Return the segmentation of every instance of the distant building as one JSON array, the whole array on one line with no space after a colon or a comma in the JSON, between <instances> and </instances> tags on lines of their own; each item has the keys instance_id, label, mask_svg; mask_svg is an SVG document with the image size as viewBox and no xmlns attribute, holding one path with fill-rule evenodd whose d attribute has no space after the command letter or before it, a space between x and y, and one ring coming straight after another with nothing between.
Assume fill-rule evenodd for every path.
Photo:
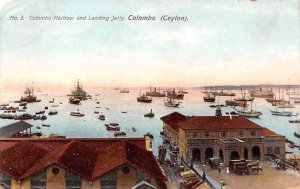
<instances>
[{"instance_id":1,"label":"distant building","mask_svg":"<svg viewBox=\"0 0 300 189\"><path fill-rule=\"evenodd\" d=\"M164 135L176 144L178 145L180 157L181 157L186 161L197 160L203 163L207 161L208 158L215 157L220 157L221 161L226 164L233 159L257 159L262 160L271 156L284 159L285 157L285 137L277 134L241 116L222 116L222 111L218 109L215 116L185 116L177 112L162 117Z\"/></svg>"},{"instance_id":2,"label":"distant building","mask_svg":"<svg viewBox=\"0 0 300 189\"><path fill-rule=\"evenodd\" d=\"M104 139L81 139L77 138L63 139L59 138L45 139L32 139L0 138L0 182L2 186L8 186L13 189L90 189L165 189L167 179L163 174L152 152L146 150L146 144L143 138Z\"/></svg>"}]
</instances>

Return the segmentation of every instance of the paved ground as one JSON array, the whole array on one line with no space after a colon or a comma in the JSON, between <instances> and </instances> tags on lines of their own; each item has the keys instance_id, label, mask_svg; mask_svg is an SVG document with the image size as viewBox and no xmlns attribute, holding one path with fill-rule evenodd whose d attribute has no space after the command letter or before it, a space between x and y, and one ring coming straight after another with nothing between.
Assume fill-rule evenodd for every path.
<instances>
[{"instance_id":1,"label":"paved ground","mask_svg":"<svg viewBox=\"0 0 300 189\"><path fill-rule=\"evenodd\" d=\"M206 169L207 175L216 181L224 181L225 185L222 189L239 189L243 188L260 189L300 189L300 172L296 171L290 169L286 171L280 170L275 169L274 164L267 162L259 162L263 167L263 172L259 172L258 175L253 174L249 175L242 175L242 176L231 173L227 174L224 168L219 176L218 170L211 170L207 165Z\"/></svg>"}]
</instances>

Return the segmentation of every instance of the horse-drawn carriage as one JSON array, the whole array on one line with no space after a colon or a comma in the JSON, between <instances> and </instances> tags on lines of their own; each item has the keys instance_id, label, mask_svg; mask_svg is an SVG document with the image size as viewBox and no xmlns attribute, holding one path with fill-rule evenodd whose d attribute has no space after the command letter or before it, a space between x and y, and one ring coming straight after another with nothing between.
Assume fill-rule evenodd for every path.
<instances>
[{"instance_id":1,"label":"horse-drawn carriage","mask_svg":"<svg viewBox=\"0 0 300 189\"><path fill-rule=\"evenodd\" d=\"M229 162L229 167L230 171L236 174L242 175L245 174L249 175L251 173L258 174L259 171L262 171L262 166L259 165L259 160L252 162L248 160L232 160L230 161Z\"/></svg>"},{"instance_id":2,"label":"horse-drawn carriage","mask_svg":"<svg viewBox=\"0 0 300 189\"><path fill-rule=\"evenodd\" d=\"M220 166L221 160L219 157L212 157L214 158L209 158L208 161L208 163L211 169L216 169Z\"/></svg>"}]
</instances>

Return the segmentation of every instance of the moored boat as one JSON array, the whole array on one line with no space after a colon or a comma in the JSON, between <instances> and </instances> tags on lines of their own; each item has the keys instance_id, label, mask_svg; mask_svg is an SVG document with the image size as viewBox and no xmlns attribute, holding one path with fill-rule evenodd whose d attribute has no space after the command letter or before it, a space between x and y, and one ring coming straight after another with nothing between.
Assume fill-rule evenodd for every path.
<instances>
[{"instance_id":1,"label":"moored boat","mask_svg":"<svg viewBox=\"0 0 300 189\"><path fill-rule=\"evenodd\" d=\"M120 136L126 136L126 133L124 132L123 132L118 131L114 132L114 135L115 137Z\"/></svg>"},{"instance_id":2,"label":"moored boat","mask_svg":"<svg viewBox=\"0 0 300 189\"><path fill-rule=\"evenodd\" d=\"M85 116L85 114L81 113L78 111L76 112L70 112L71 117L72 116L81 117Z\"/></svg>"},{"instance_id":3,"label":"moored boat","mask_svg":"<svg viewBox=\"0 0 300 189\"><path fill-rule=\"evenodd\" d=\"M182 88L178 90L178 93L184 94L188 94L188 92Z\"/></svg>"},{"instance_id":4,"label":"moored boat","mask_svg":"<svg viewBox=\"0 0 300 189\"><path fill-rule=\"evenodd\" d=\"M75 89L70 93L72 94L67 96L69 96L79 98L81 100L87 100L89 96L88 97L87 91L86 93L83 89L83 87L84 86L80 85L79 80L78 80L75 85Z\"/></svg>"},{"instance_id":5,"label":"moored boat","mask_svg":"<svg viewBox=\"0 0 300 189\"><path fill-rule=\"evenodd\" d=\"M39 102L41 101L36 99L38 98L35 96L34 96L33 92L33 88L26 88L25 93L24 91L25 96L21 97L20 102L25 102L30 103L35 102Z\"/></svg>"},{"instance_id":6,"label":"moored boat","mask_svg":"<svg viewBox=\"0 0 300 189\"><path fill-rule=\"evenodd\" d=\"M144 114L144 117L150 117L150 118L154 117L154 113L152 112L152 108L151 111L148 113Z\"/></svg>"},{"instance_id":7,"label":"moored boat","mask_svg":"<svg viewBox=\"0 0 300 189\"><path fill-rule=\"evenodd\" d=\"M184 94L182 93L178 93L174 90L176 89L174 87L173 90L167 92L167 96L168 98L177 99L183 99L184 98Z\"/></svg>"},{"instance_id":8,"label":"moored boat","mask_svg":"<svg viewBox=\"0 0 300 189\"><path fill-rule=\"evenodd\" d=\"M256 98L252 97L243 97L241 98L235 98L234 100L237 102L246 102L244 101L250 102L251 100L251 102Z\"/></svg>"},{"instance_id":9,"label":"moored boat","mask_svg":"<svg viewBox=\"0 0 300 189\"><path fill-rule=\"evenodd\" d=\"M71 96L69 99L69 103L72 104L74 104L79 105L81 100L81 97L79 96Z\"/></svg>"},{"instance_id":10,"label":"moored boat","mask_svg":"<svg viewBox=\"0 0 300 189\"><path fill-rule=\"evenodd\" d=\"M297 120L289 120L289 123L300 123L300 119L295 119Z\"/></svg>"},{"instance_id":11,"label":"moored boat","mask_svg":"<svg viewBox=\"0 0 300 189\"><path fill-rule=\"evenodd\" d=\"M126 89L122 89L121 88L120 93L129 93L130 91Z\"/></svg>"},{"instance_id":12,"label":"moored boat","mask_svg":"<svg viewBox=\"0 0 300 189\"><path fill-rule=\"evenodd\" d=\"M274 96L274 92L273 94L272 89L265 89L259 88L261 89L250 90L250 95L251 97L264 98L273 98Z\"/></svg>"},{"instance_id":13,"label":"moored boat","mask_svg":"<svg viewBox=\"0 0 300 189\"><path fill-rule=\"evenodd\" d=\"M294 136L298 138L300 138L300 134L299 134L296 132L294 132Z\"/></svg>"},{"instance_id":14,"label":"moored boat","mask_svg":"<svg viewBox=\"0 0 300 189\"><path fill-rule=\"evenodd\" d=\"M167 95L165 93L161 92L159 92L161 91L156 89L156 86L152 92L151 85L150 87L150 91L146 92L147 97L148 96L155 97L164 97Z\"/></svg>"},{"instance_id":15,"label":"moored boat","mask_svg":"<svg viewBox=\"0 0 300 189\"><path fill-rule=\"evenodd\" d=\"M251 110L249 111L241 111L236 109L236 114L246 117L253 118L259 118L262 114L262 112L258 111Z\"/></svg>"},{"instance_id":16,"label":"moored boat","mask_svg":"<svg viewBox=\"0 0 300 189\"><path fill-rule=\"evenodd\" d=\"M276 107L281 108L295 108L295 105L288 103L280 103L276 105L278 106Z\"/></svg>"},{"instance_id":17,"label":"moored boat","mask_svg":"<svg viewBox=\"0 0 300 189\"><path fill-rule=\"evenodd\" d=\"M25 114L19 115L17 118L20 120L27 120L32 119L35 117L33 115L26 113Z\"/></svg>"},{"instance_id":18,"label":"moored boat","mask_svg":"<svg viewBox=\"0 0 300 189\"><path fill-rule=\"evenodd\" d=\"M243 106L240 107L244 107L240 110L239 110L234 107L234 108L236 112L236 114L246 117L253 118L259 118L262 114L262 112L258 111L252 109L252 101L249 102L251 102L251 106L250 110L247 110L247 101L244 101Z\"/></svg>"},{"instance_id":19,"label":"moored boat","mask_svg":"<svg viewBox=\"0 0 300 189\"><path fill-rule=\"evenodd\" d=\"M50 115L56 115L58 112L54 110L55 111L51 111L47 114Z\"/></svg>"},{"instance_id":20,"label":"moored boat","mask_svg":"<svg viewBox=\"0 0 300 189\"><path fill-rule=\"evenodd\" d=\"M98 119L99 119L103 121L105 120L105 115L99 115Z\"/></svg>"},{"instance_id":21,"label":"moored boat","mask_svg":"<svg viewBox=\"0 0 300 189\"><path fill-rule=\"evenodd\" d=\"M164 102L165 106L170 107L178 107L180 105L179 102L178 102L171 98L167 98Z\"/></svg>"},{"instance_id":22,"label":"moored boat","mask_svg":"<svg viewBox=\"0 0 300 189\"><path fill-rule=\"evenodd\" d=\"M118 131L121 129L119 128L121 127L117 126L108 125L107 127L106 125L106 130L111 131Z\"/></svg>"},{"instance_id":23,"label":"moored boat","mask_svg":"<svg viewBox=\"0 0 300 189\"><path fill-rule=\"evenodd\" d=\"M290 111L283 111L285 110L281 111L276 110L274 111L270 110L270 111L272 115L281 116L291 116L294 114Z\"/></svg>"},{"instance_id":24,"label":"moored boat","mask_svg":"<svg viewBox=\"0 0 300 189\"><path fill-rule=\"evenodd\" d=\"M46 112L44 111L41 111L34 113L38 115L39 114L44 114Z\"/></svg>"},{"instance_id":25,"label":"moored boat","mask_svg":"<svg viewBox=\"0 0 300 189\"><path fill-rule=\"evenodd\" d=\"M214 96L234 96L237 94L234 93L224 92L223 89L221 91L217 91L211 92Z\"/></svg>"},{"instance_id":26,"label":"moored boat","mask_svg":"<svg viewBox=\"0 0 300 189\"><path fill-rule=\"evenodd\" d=\"M204 101L207 102L215 102L215 95L214 95L211 93L207 93L206 96L203 97Z\"/></svg>"},{"instance_id":27,"label":"moored boat","mask_svg":"<svg viewBox=\"0 0 300 189\"><path fill-rule=\"evenodd\" d=\"M145 96L147 95L144 94L140 95L138 98L137 96L137 101L140 102L151 103L152 102L152 98L149 96Z\"/></svg>"}]
</instances>

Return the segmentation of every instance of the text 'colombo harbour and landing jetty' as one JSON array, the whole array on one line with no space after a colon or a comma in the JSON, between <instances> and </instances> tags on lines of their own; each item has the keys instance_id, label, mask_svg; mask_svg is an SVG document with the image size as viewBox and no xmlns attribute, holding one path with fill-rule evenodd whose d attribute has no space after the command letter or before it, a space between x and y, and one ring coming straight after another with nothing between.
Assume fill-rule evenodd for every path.
<instances>
[{"instance_id":1,"label":"text 'colombo harbour and landing jetty'","mask_svg":"<svg viewBox=\"0 0 300 189\"><path fill-rule=\"evenodd\" d=\"M174 15L176 16L164 15L160 16L146 15L134 15L122 16L118 15L108 16L37 16L29 15L31 16L26 16L20 15L22 16L10 16L10 20L12 21L16 21L20 20L20 21L24 20L41 21L107 21L105 22L112 21L149 21L154 22L152 21L169 22L187 22L189 17L185 16L180 16Z\"/></svg>"}]
</instances>

